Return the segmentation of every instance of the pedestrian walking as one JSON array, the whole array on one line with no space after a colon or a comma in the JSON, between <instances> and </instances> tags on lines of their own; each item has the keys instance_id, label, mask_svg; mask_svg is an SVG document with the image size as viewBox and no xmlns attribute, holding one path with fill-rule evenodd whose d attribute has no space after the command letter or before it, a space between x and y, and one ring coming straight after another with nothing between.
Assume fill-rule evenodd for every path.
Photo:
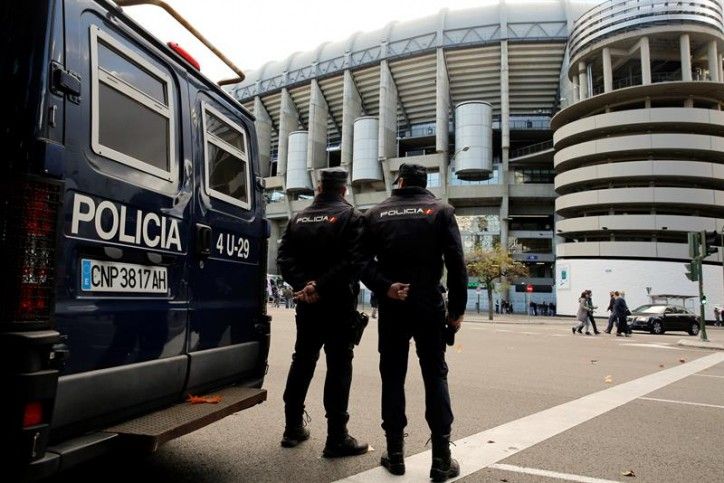
<instances>
[{"instance_id":1,"label":"pedestrian walking","mask_svg":"<svg viewBox=\"0 0 724 483\"><path fill-rule=\"evenodd\" d=\"M554 302L549 302L548 307L550 316L554 316L555 314L555 308L556 308L555 304L552 303Z\"/></svg>"},{"instance_id":2,"label":"pedestrian walking","mask_svg":"<svg viewBox=\"0 0 724 483\"><path fill-rule=\"evenodd\" d=\"M576 317L577 323L572 328L573 335L577 333L581 334L584 326L586 330L585 335L591 335L591 334L588 328L590 324L590 321L588 316L590 308L588 302L588 296L587 291L583 291L578 300L578 308Z\"/></svg>"},{"instance_id":3,"label":"pedestrian walking","mask_svg":"<svg viewBox=\"0 0 724 483\"><path fill-rule=\"evenodd\" d=\"M600 334L597 328L593 314L593 313L598 307L593 305L592 298L592 290L587 290L587 302L589 306L589 310L588 314L589 320L593 329L594 336Z\"/></svg>"},{"instance_id":4,"label":"pedestrian walking","mask_svg":"<svg viewBox=\"0 0 724 483\"><path fill-rule=\"evenodd\" d=\"M616 291L615 290L614 295L615 300L613 310L617 323L617 329L616 336L623 336L629 337L632 332L627 323L627 316L631 313L627 306L625 300L620 292Z\"/></svg>"},{"instance_id":5,"label":"pedestrian walking","mask_svg":"<svg viewBox=\"0 0 724 483\"><path fill-rule=\"evenodd\" d=\"M607 327L604 332L610 334L616 321L616 316L614 311L615 297L614 293L616 292L612 291L608 294L610 295L610 300L607 309L610 313L609 315Z\"/></svg>"},{"instance_id":6,"label":"pedestrian walking","mask_svg":"<svg viewBox=\"0 0 724 483\"><path fill-rule=\"evenodd\" d=\"M719 307L718 306L714 306L715 324L716 327L721 326L721 311Z\"/></svg>"},{"instance_id":7,"label":"pedestrian walking","mask_svg":"<svg viewBox=\"0 0 724 483\"><path fill-rule=\"evenodd\" d=\"M498 314L500 313L500 304L498 300L496 300L495 305L495 313Z\"/></svg>"},{"instance_id":8,"label":"pedestrian walking","mask_svg":"<svg viewBox=\"0 0 724 483\"><path fill-rule=\"evenodd\" d=\"M352 376L353 342L352 324L355 316L359 291L359 276L364 260L361 244L364 224L361 214L344 200L347 172L338 168L322 171L318 192L312 204L291 218L281 241L277 261L282 274L295 291L297 336L284 395L286 425L281 444L285 447L293 447L309 438L309 432L303 425L305 399L322 346L326 354L327 368L323 400L326 413L328 432L323 455L330 458L363 454L368 451L368 445L357 441L347 431L349 396Z\"/></svg>"},{"instance_id":9,"label":"pedestrian walking","mask_svg":"<svg viewBox=\"0 0 724 483\"><path fill-rule=\"evenodd\" d=\"M437 199L426 189L427 171L423 166L402 163L396 182L398 186L389 198L367 211L367 243L370 248L369 261L362 275L363 282L379 295L379 336L380 370L382 381L382 427L386 433L387 450L381 459L381 465L393 474L400 475L405 473L403 436L406 425L404 384L406 376L410 338L414 339L425 387L426 419L432 434L432 461L430 476L434 481L444 481L459 475L459 464L452 458L449 446L453 417L447 380L448 368L445 359L446 333L457 331L461 326L467 300L467 275L460 235L453 208ZM448 305L446 313L442 294L439 289L444 261L447 272Z\"/></svg>"}]
</instances>

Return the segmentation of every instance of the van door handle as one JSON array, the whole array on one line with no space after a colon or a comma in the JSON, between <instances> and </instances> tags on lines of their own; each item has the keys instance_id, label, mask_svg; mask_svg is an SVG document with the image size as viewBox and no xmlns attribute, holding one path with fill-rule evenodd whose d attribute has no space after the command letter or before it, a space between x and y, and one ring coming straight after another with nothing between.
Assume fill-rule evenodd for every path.
<instances>
[{"instance_id":1,"label":"van door handle","mask_svg":"<svg viewBox=\"0 0 724 483\"><path fill-rule=\"evenodd\" d=\"M206 257L211 254L211 244L212 232L211 227L201 224L196 224L196 251L198 255Z\"/></svg>"}]
</instances>

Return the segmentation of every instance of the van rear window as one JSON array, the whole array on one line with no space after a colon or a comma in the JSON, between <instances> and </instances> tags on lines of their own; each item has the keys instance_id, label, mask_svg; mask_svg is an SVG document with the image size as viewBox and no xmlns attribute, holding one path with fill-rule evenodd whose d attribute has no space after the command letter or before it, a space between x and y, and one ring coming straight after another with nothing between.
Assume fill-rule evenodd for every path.
<instances>
[{"instance_id":1,"label":"van rear window","mask_svg":"<svg viewBox=\"0 0 724 483\"><path fill-rule=\"evenodd\" d=\"M93 77L92 104L92 140L93 150L98 154L169 181L173 181L174 157L173 97L170 92L171 81L169 76L118 40L94 26L91 30L92 73Z\"/></svg>"},{"instance_id":2,"label":"van rear window","mask_svg":"<svg viewBox=\"0 0 724 483\"><path fill-rule=\"evenodd\" d=\"M206 190L209 195L221 200L246 209L250 209L250 168L247 153L246 134L242 127L238 125L213 108L204 103L203 107L204 119L206 174Z\"/></svg>"}]
</instances>

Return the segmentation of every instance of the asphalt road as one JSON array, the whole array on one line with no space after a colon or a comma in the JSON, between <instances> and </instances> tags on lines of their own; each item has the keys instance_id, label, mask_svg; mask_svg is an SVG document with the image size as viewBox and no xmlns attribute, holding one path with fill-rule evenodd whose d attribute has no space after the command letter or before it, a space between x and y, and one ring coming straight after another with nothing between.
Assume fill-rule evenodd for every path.
<instances>
[{"instance_id":1,"label":"asphalt road","mask_svg":"<svg viewBox=\"0 0 724 483\"><path fill-rule=\"evenodd\" d=\"M551 318L506 317L493 324L471 315L458 335L456 345L448 350L449 382L455 416L453 453L460 456L464 481L507 482L558 481L717 482L724 481L724 352L677 347L676 341L691 337L681 332L657 336L636 332L632 338L571 335L569 321ZM272 308L273 326L269 373L265 385L270 397L264 404L237 414L170 443L146 458L106 457L79 467L54 481L135 480L189 482L325 482L348 478L352 481L404 481L399 478L387 478L376 470L385 439L380 424L376 321L372 320L361 345L356 351L350 409L350 433L371 444L375 450L360 457L337 460L321 459L327 429L321 402L325 367L322 355L307 401L312 438L298 448L282 449L279 444L284 422L281 397L294 341L293 311ZM427 481L428 452L422 382L413 350L406 383L409 426L406 447L408 470L405 481ZM709 338L724 343L724 330L709 328ZM622 475L631 470L636 477Z\"/></svg>"}]
</instances>

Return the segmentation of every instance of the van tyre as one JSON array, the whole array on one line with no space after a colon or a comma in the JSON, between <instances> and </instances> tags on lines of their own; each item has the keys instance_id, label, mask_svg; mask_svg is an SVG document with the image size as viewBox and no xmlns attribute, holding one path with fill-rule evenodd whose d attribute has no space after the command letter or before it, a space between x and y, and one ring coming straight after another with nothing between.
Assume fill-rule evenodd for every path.
<instances>
[{"instance_id":1,"label":"van tyre","mask_svg":"<svg viewBox=\"0 0 724 483\"><path fill-rule=\"evenodd\" d=\"M700 328L698 323L694 322L691 326L688 332L691 336L695 336L699 334Z\"/></svg>"}]
</instances>

